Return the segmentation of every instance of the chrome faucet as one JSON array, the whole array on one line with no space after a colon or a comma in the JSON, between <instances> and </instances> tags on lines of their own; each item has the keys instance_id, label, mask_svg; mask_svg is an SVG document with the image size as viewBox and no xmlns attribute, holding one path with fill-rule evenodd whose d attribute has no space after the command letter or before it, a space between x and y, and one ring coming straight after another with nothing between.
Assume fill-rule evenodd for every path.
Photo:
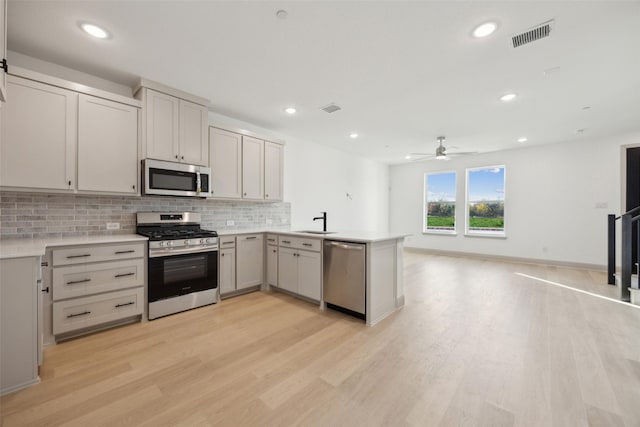
<instances>
[{"instance_id":1,"label":"chrome faucet","mask_svg":"<svg viewBox=\"0 0 640 427\"><path fill-rule=\"evenodd\" d=\"M323 220L323 232L326 232L327 230L327 212L321 212L322 214L322 216L313 218L313 221L319 220Z\"/></svg>"}]
</instances>

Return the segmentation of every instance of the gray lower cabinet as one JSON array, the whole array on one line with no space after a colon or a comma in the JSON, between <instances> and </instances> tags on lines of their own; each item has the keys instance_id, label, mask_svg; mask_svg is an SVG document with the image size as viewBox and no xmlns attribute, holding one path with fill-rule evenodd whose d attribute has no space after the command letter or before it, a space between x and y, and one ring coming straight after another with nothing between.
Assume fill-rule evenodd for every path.
<instances>
[{"instance_id":1,"label":"gray lower cabinet","mask_svg":"<svg viewBox=\"0 0 640 427\"><path fill-rule=\"evenodd\" d=\"M315 239L296 237L285 235L281 235L278 239L279 245L278 249L277 274L278 288L286 290L316 301L321 301L322 277L322 264L321 243L321 239Z\"/></svg>"},{"instance_id":2,"label":"gray lower cabinet","mask_svg":"<svg viewBox=\"0 0 640 427\"><path fill-rule=\"evenodd\" d=\"M236 291L236 261L235 257L236 253L235 244L235 236L223 236L219 238L219 259L218 270L219 278L218 282L220 295L224 295Z\"/></svg>"},{"instance_id":3,"label":"gray lower cabinet","mask_svg":"<svg viewBox=\"0 0 640 427\"><path fill-rule=\"evenodd\" d=\"M263 257L263 243L264 245L263 233L256 234L238 235L236 241L236 286L238 290L257 286L263 283L264 270Z\"/></svg>"},{"instance_id":4,"label":"gray lower cabinet","mask_svg":"<svg viewBox=\"0 0 640 427\"><path fill-rule=\"evenodd\" d=\"M268 244L266 248L267 252L266 257L266 280L268 285L277 287L278 283L278 246L276 245Z\"/></svg>"},{"instance_id":5,"label":"gray lower cabinet","mask_svg":"<svg viewBox=\"0 0 640 427\"><path fill-rule=\"evenodd\" d=\"M0 395L12 392L38 382L38 360L39 356L38 333L39 309L38 311L40 257L26 257L0 260Z\"/></svg>"},{"instance_id":6,"label":"gray lower cabinet","mask_svg":"<svg viewBox=\"0 0 640 427\"><path fill-rule=\"evenodd\" d=\"M136 318L144 313L145 257L145 246L142 242L94 245L80 245L71 247L53 248L52 253L52 332L55 337L79 334Z\"/></svg>"}]
</instances>

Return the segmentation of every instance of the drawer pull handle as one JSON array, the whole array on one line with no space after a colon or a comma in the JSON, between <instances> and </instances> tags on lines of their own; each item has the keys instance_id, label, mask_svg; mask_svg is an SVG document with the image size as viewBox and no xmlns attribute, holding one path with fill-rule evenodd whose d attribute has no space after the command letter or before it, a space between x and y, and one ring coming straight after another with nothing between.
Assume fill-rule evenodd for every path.
<instances>
[{"instance_id":1,"label":"drawer pull handle","mask_svg":"<svg viewBox=\"0 0 640 427\"><path fill-rule=\"evenodd\" d=\"M235 243L232 241L228 241L226 242L222 242L223 245L231 244Z\"/></svg>"},{"instance_id":2,"label":"drawer pull handle","mask_svg":"<svg viewBox=\"0 0 640 427\"><path fill-rule=\"evenodd\" d=\"M85 312L74 314L67 315L67 318L71 318L91 314L91 311L85 311Z\"/></svg>"},{"instance_id":3,"label":"drawer pull handle","mask_svg":"<svg viewBox=\"0 0 640 427\"><path fill-rule=\"evenodd\" d=\"M85 279L73 281L70 281L65 284L70 285L76 284L89 282L92 280L89 278Z\"/></svg>"},{"instance_id":4,"label":"drawer pull handle","mask_svg":"<svg viewBox=\"0 0 640 427\"><path fill-rule=\"evenodd\" d=\"M247 237L244 239L248 240L252 240L257 238L257 236L249 236L251 237Z\"/></svg>"},{"instance_id":5,"label":"drawer pull handle","mask_svg":"<svg viewBox=\"0 0 640 427\"><path fill-rule=\"evenodd\" d=\"M116 255L129 253L133 253L136 251L134 250L126 250L122 251L116 251L115 253Z\"/></svg>"},{"instance_id":6,"label":"drawer pull handle","mask_svg":"<svg viewBox=\"0 0 640 427\"><path fill-rule=\"evenodd\" d=\"M114 307L116 308L132 305L136 304L134 303L136 302L128 302L126 303L118 304Z\"/></svg>"},{"instance_id":7,"label":"drawer pull handle","mask_svg":"<svg viewBox=\"0 0 640 427\"><path fill-rule=\"evenodd\" d=\"M120 278L130 276L132 276L136 274L132 272L129 273L118 274L114 276L116 277L114 278Z\"/></svg>"},{"instance_id":8,"label":"drawer pull handle","mask_svg":"<svg viewBox=\"0 0 640 427\"><path fill-rule=\"evenodd\" d=\"M90 254L84 254L80 255L74 255L68 256L65 258L69 259L80 258L86 257L90 257L92 255Z\"/></svg>"},{"instance_id":9,"label":"drawer pull handle","mask_svg":"<svg viewBox=\"0 0 640 427\"><path fill-rule=\"evenodd\" d=\"M290 242L292 241L284 240L281 242L288 244L292 243Z\"/></svg>"},{"instance_id":10,"label":"drawer pull handle","mask_svg":"<svg viewBox=\"0 0 640 427\"><path fill-rule=\"evenodd\" d=\"M266 239L271 242L275 242L275 239L271 238L268 238L270 239Z\"/></svg>"},{"instance_id":11,"label":"drawer pull handle","mask_svg":"<svg viewBox=\"0 0 640 427\"><path fill-rule=\"evenodd\" d=\"M309 243L303 243L303 246L312 247L313 245Z\"/></svg>"}]
</instances>

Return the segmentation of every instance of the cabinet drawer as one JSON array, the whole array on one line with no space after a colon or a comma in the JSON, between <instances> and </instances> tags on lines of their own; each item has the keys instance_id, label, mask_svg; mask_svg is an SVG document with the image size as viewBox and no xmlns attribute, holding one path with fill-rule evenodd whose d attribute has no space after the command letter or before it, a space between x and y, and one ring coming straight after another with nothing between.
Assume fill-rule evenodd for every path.
<instances>
[{"instance_id":1,"label":"cabinet drawer","mask_svg":"<svg viewBox=\"0 0 640 427\"><path fill-rule=\"evenodd\" d=\"M53 334L56 335L129 317L143 313L144 287L134 289L109 293L53 303Z\"/></svg>"},{"instance_id":2,"label":"cabinet drawer","mask_svg":"<svg viewBox=\"0 0 640 427\"><path fill-rule=\"evenodd\" d=\"M52 250L52 256L53 266L78 264L91 262L104 261L113 261L121 259L136 258L140 258L144 257L144 243L137 243L133 244L121 244L97 246L81 246L72 248L56 249Z\"/></svg>"},{"instance_id":3,"label":"cabinet drawer","mask_svg":"<svg viewBox=\"0 0 640 427\"><path fill-rule=\"evenodd\" d=\"M271 245L275 245L278 244L278 236L274 234L267 234L266 237L267 244Z\"/></svg>"},{"instance_id":4,"label":"cabinet drawer","mask_svg":"<svg viewBox=\"0 0 640 427\"><path fill-rule=\"evenodd\" d=\"M139 259L93 264L87 264L53 268L53 301L75 297L86 296L98 293L129 288L144 285L144 259Z\"/></svg>"},{"instance_id":5,"label":"cabinet drawer","mask_svg":"<svg viewBox=\"0 0 640 427\"><path fill-rule=\"evenodd\" d=\"M247 234L245 235L241 235L237 236L238 244L242 241L255 241L262 242L263 240L263 234Z\"/></svg>"},{"instance_id":6,"label":"cabinet drawer","mask_svg":"<svg viewBox=\"0 0 640 427\"><path fill-rule=\"evenodd\" d=\"M223 236L218 238L219 247L220 249L231 248L235 247L235 241L236 237L234 236Z\"/></svg>"},{"instance_id":7,"label":"cabinet drawer","mask_svg":"<svg viewBox=\"0 0 640 427\"><path fill-rule=\"evenodd\" d=\"M302 238L298 237L284 236L279 236L279 245L285 247L315 251L321 251L321 240L317 239Z\"/></svg>"}]
</instances>

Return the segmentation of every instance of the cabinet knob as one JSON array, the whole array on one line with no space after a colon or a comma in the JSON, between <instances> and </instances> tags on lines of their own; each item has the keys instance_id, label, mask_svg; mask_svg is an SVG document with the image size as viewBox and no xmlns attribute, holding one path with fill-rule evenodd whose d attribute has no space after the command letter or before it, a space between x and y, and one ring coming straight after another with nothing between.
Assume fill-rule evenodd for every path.
<instances>
[{"instance_id":1,"label":"cabinet knob","mask_svg":"<svg viewBox=\"0 0 640 427\"><path fill-rule=\"evenodd\" d=\"M246 192L242 194L245 196L248 194Z\"/></svg>"},{"instance_id":2,"label":"cabinet knob","mask_svg":"<svg viewBox=\"0 0 640 427\"><path fill-rule=\"evenodd\" d=\"M45 287L47 288L44 288L40 291L43 292L49 293L49 287Z\"/></svg>"},{"instance_id":3,"label":"cabinet knob","mask_svg":"<svg viewBox=\"0 0 640 427\"><path fill-rule=\"evenodd\" d=\"M132 185L132 189L135 190L136 186L134 185Z\"/></svg>"},{"instance_id":4,"label":"cabinet knob","mask_svg":"<svg viewBox=\"0 0 640 427\"><path fill-rule=\"evenodd\" d=\"M181 159L184 160L184 156L181 156Z\"/></svg>"},{"instance_id":5,"label":"cabinet knob","mask_svg":"<svg viewBox=\"0 0 640 427\"><path fill-rule=\"evenodd\" d=\"M223 253L222 252L221 257L224 257L225 254Z\"/></svg>"},{"instance_id":6,"label":"cabinet knob","mask_svg":"<svg viewBox=\"0 0 640 427\"><path fill-rule=\"evenodd\" d=\"M68 185L70 188L72 183L70 179L68 182Z\"/></svg>"},{"instance_id":7,"label":"cabinet knob","mask_svg":"<svg viewBox=\"0 0 640 427\"><path fill-rule=\"evenodd\" d=\"M179 156L177 155L175 155L175 157L177 160Z\"/></svg>"},{"instance_id":8,"label":"cabinet knob","mask_svg":"<svg viewBox=\"0 0 640 427\"><path fill-rule=\"evenodd\" d=\"M267 194L265 194L265 198L268 198L270 196Z\"/></svg>"}]
</instances>

